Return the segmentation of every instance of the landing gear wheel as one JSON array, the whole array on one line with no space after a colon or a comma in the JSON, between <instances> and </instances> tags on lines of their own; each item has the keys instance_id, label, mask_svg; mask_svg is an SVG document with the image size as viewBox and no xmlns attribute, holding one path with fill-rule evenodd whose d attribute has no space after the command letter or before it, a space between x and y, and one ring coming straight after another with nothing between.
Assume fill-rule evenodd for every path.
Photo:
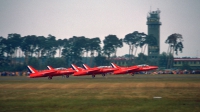
<instances>
[{"instance_id":1,"label":"landing gear wheel","mask_svg":"<svg viewBox=\"0 0 200 112\"><path fill-rule=\"evenodd\" d=\"M48 76L48 79L51 80L53 78L50 76Z\"/></svg>"},{"instance_id":2,"label":"landing gear wheel","mask_svg":"<svg viewBox=\"0 0 200 112\"><path fill-rule=\"evenodd\" d=\"M92 75L92 78L95 78L95 75Z\"/></svg>"},{"instance_id":3,"label":"landing gear wheel","mask_svg":"<svg viewBox=\"0 0 200 112\"><path fill-rule=\"evenodd\" d=\"M102 74L103 78L105 75L106 74Z\"/></svg>"},{"instance_id":4,"label":"landing gear wheel","mask_svg":"<svg viewBox=\"0 0 200 112\"><path fill-rule=\"evenodd\" d=\"M69 78L69 75L66 75L66 78Z\"/></svg>"}]
</instances>

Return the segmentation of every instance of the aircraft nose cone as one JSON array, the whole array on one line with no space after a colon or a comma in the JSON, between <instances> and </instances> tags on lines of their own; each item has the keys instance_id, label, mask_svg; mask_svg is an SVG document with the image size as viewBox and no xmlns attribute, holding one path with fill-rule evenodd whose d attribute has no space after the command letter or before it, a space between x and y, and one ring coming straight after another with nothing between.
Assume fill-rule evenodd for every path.
<instances>
[{"instance_id":1,"label":"aircraft nose cone","mask_svg":"<svg viewBox=\"0 0 200 112\"><path fill-rule=\"evenodd\" d=\"M158 66L154 66L151 68L155 69L158 69Z\"/></svg>"}]
</instances>

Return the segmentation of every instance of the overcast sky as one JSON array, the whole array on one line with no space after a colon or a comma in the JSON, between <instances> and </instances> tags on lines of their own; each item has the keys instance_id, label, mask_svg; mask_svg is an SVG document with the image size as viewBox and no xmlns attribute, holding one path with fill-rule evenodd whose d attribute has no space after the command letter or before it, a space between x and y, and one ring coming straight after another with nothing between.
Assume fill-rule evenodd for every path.
<instances>
[{"instance_id":1,"label":"overcast sky","mask_svg":"<svg viewBox=\"0 0 200 112\"><path fill-rule=\"evenodd\" d=\"M22 35L20 36L32 35L43 36L47 37L49 33L54 36L58 39L69 38L73 36L84 36L90 38L99 37L102 41L106 35L112 34L117 35L118 38L124 38L125 35L134 31L137 31L147 33L147 27L146 23L147 19L147 15L150 10L156 11L158 7L161 11L160 16L160 20L162 24L160 28L161 54L163 51L167 52L168 45L164 43L168 36L174 33L182 34L184 41L183 43L184 45L183 53L179 53L178 57L188 56L193 57L200 57L200 0L0 0L0 35L6 38L8 34L13 33L17 33ZM119 56L126 54L128 54L128 47L125 43L123 48L118 49L117 54Z\"/></svg>"}]
</instances>

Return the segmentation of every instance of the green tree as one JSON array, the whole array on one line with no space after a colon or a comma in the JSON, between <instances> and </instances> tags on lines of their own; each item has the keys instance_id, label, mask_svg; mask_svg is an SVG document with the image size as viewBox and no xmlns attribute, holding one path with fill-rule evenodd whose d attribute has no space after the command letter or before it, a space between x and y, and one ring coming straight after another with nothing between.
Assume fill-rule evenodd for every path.
<instances>
[{"instance_id":1,"label":"green tree","mask_svg":"<svg viewBox=\"0 0 200 112\"><path fill-rule=\"evenodd\" d=\"M10 44L10 46L11 44L14 50L14 57L16 57L16 54L19 47L21 43L21 39L22 41L21 36L20 34L13 33L15 34L8 34L8 40Z\"/></svg>"},{"instance_id":2,"label":"green tree","mask_svg":"<svg viewBox=\"0 0 200 112\"><path fill-rule=\"evenodd\" d=\"M5 51L6 47L6 43L5 45L6 39L2 37L0 37L0 56L3 57L4 57L4 53L7 51Z\"/></svg>"},{"instance_id":3,"label":"green tree","mask_svg":"<svg viewBox=\"0 0 200 112\"><path fill-rule=\"evenodd\" d=\"M103 53L105 56L106 54L109 59L111 55L111 54L115 52L115 50L113 46L111 45L113 44L107 44L103 46Z\"/></svg>"},{"instance_id":4,"label":"green tree","mask_svg":"<svg viewBox=\"0 0 200 112\"><path fill-rule=\"evenodd\" d=\"M59 57L61 57L61 52L64 47L65 43L66 41L67 43L67 39L62 39L64 40L61 39L59 39L56 41L59 52Z\"/></svg>"},{"instance_id":5,"label":"green tree","mask_svg":"<svg viewBox=\"0 0 200 112\"><path fill-rule=\"evenodd\" d=\"M66 63L65 59L61 58L48 58L46 62L46 66L50 65L51 66L55 68L62 67L66 67L67 63Z\"/></svg>"},{"instance_id":6,"label":"green tree","mask_svg":"<svg viewBox=\"0 0 200 112\"><path fill-rule=\"evenodd\" d=\"M85 38L84 42L83 40L84 44L84 52L86 53L86 57L88 57L88 54L91 49L90 43L91 45L91 43L89 38Z\"/></svg>"},{"instance_id":7,"label":"green tree","mask_svg":"<svg viewBox=\"0 0 200 112\"><path fill-rule=\"evenodd\" d=\"M37 56L39 58L45 55L43 53L42 51L45 49L45 44L44 44L46 40L47 39L43 36L38 36L36 39L36 48L35 53Z\"/></svg>"},{"instance_id":8,"label":"green tree","mask_svg":"<svg viewBox=\"0 0 200 112\"><path fill-rule=\"evenodd\" d=\"M143 33L139 33L138 31L134 31L133 33L130 33L126 35L125 36L123 40L123 42L127 44L128 46L129 44L129 56L133 55L134 51L134 47L135 48L135 52L134 57L136 54L138 46L143 46L142 42L144 38L142 37L147 36ZM130 60L132 58L133 60L133 57L130 57Z\"/></svg>"},{"instance_id":9,"label":"green tree","mask_svg":"<svg viewBox=\"0 0 200 112\"><path fill-rule=\"evenodd\" d=\"M138 64L136 65L143 64L148 64L149 62L148 56L142 53L140 53L137 55L139 56L134 59L134 64Z\"/></svg>"},{"instance_id":10,"label":"green tree","mask_svg":"<svg viewBox=\"0 0 200 112\"><path fill-rule=\"evenodd\" d=\"M96 38L92 38L91 37L90 42L89 46L90 44L90 50L91 52L90 57L91 55L90 61L90 65L93 66L93 62L92 64L95 52L99 53L101 50L101 45L100 47L101 41L99 38L100 37L94 37Z\"/></svg>"},{"instance_id":11,"label":"green tree","mask_svg":"<svg viewBox=\"0 0 200 112\"><path fill-rule=\"evenodd\" d=\"M52 34L49 34L44 43L43 55L44 53L48 58L53 57L55 56L57 48L58 48L58 44L56 42L56 37L51 35Z\"/></svg>"},{"instance_id":12,"label":"green tree","mask_svg":"<svg viewBox=\"0 0 200 112\"><path fill-rule=\"evenodd\" d=\"M159 55L159 62L158 60L159 64L158 62L159 67L163 68L167 68L167 62L168 56L166 52L163 52L163 53Z\"/></svg>"},{"instance_id":13,"label":"green tree","mask_svg":"<svg viewBox=\"0 0 200 112\"><path fill-rule=\"evenodd\" d=\"M7 48L5 48L8 55L13 65L14 63L15 65L15 59L17 55L16 56L17 52L17 51L19 47L21 42L21 38L20 34L8 34L7 40L5 41L6 47ZM14 61L13 59L14 57Z\"/></svg>"},{"instance_id":14,"label":"green tree","mask_svg":"<svg viewBox=\"0 0 200 112\"><path fill-rule=\"evenodd\" d=\"M28 60L29 56L32 57L36 50L37 46L37 39L35 35L30 35L22 37L22 41L20 47L23 52L24 52L25 58L25 63L28 64Z\"/></svg>"},{"instance_id":15,"label":"green tree","mask_svg":"<svg viewBox=\"0 0 200 112\"><path fill-rule=\"evenodd\" d=\"M63 50L62 51L62 56L65 57L65 58L68 63L68 65L71 63L75 63L75 64L81 61L82 59L82 57L81 57L83 53L85 45L84 44L85 40L86 42L85 37L81 36L83 37L78 37L74 36L71 38L69 38L67 45L66 43Z\"/></svg>"},{"instance_id":16,"label":"green tree","mask_svg":"<svg viewBox=\"0 0 200 112\"><path fill-rule=\"evenodd\" d=\"M95 57L94 61L96 66L106 66L110 64L110 63L106 58L106 57L99 54L97 57Z\"/></svg>"},{"instance_id":17,"label":"green tree","mask_svg":"<svg viewBox=\"0 0 200 112\"><path fill-rule=\"evenodd\" d=\"M183 47L183 43L181 42L183 42L183 38L181 34L173 33L175 34L171 34L170 37L169 35L165 42L166 44L170 44L169 45L167 53L170 55L174 56L174 50L177 56L178 55L178 51L182 52ZM169 57L168 62L167 68L171 68L173 66L171 66L173 62L173 59L170 59Z\"/></svg>"},{"instance_id":18,"label":"green tree","mask_svg":"<svg viewBox=\"0 0 200 112\"><path fill-rule=\"evenodd\" d=\"M5 52L6 54L6 46L5 42L6 44L6 39L2 37L0 37L0 71L4 71L6 66L8 66L9 61L4 55Z\"/></svg>"},{"instance_id":19,"label":"green tree","mask_svg":"<svg viewBox=\"0 0 200 112\"><path fill-rule=\"evenodd\" d=\"M123 47L122 39L120 39L115 35L108 35L108 37L107 35L103 41L104 45L103 50L105 55L106 54L109 58L111 54L115 54L113 55L116 56L117 48L119 48Z\"/></svg>"},{"instance_id":20,"label":"green tree","mask_svg":"<svg viewBox=\"0 0 200 112\"><path fill-rule=\"evenodd\" d=\"M28 60L28 64L26 65L30 65L36 68L36 69L40 69L40 66L38 66L39 64L39 59L38 59L35 57L30 57Z\"/></svg>"}]
</instances>

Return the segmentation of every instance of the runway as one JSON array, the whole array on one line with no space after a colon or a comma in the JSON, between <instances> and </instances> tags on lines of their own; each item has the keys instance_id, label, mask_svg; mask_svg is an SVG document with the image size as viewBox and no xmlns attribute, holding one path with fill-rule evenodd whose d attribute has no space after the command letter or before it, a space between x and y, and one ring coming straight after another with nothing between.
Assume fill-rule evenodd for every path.
<instances>
[{"instance_id":1,"label":"runway","mask_svg":"<svg viewBox=\"0 0 200 112\"><path fill-rule=\"evenodd\" d=\"M16 106L19 111L36 111L48 108L50 109L44 111L52 111L52 110L56 111L64 107L68 108L64 111L68 111L72 106L75 110L78 106L84 106L80 108L89 108L97 106L103 108L106 106L118 105L111 108L118 108L116 111L122 108L133 108L126 111L134 111L138 107L140 108L153 107L162 112L164 107L168 112L170 108L177 108L177 111L184 111L187 109L197 111L199 111L200 103L199 105L200 97L200 74L175 75L171 74L154 75L146 74L136 74L135 76L127 75L108 75L104 77L97 75L94 79L90 76L81 76L79 77L71 76L68 78L62 78L61 76L55 77L49 81L47 77L41 78L30 78L22 76L6 76L0 77L0 102L2 105L0 108L1 110L10 111L16 111ZM155 112L155 109L150 110ZM89 111L96 111L93 109ZM74 111L80 111L79 109ZM162 109L159 107L162 106Z\"/></svg>"},{"instance_id":2,"label":"runway","mask_svg":"<svg viewBox=\"0 0 200 112\"><path fill-rule=\"evenodd\" d=\"M100 75L96 75L95 79L94 77L93 79L91 75L85 76L73 76L71 74L69 78L64 78L61 76L56 76L51 80L57 80L55 81L64 80L200 80L200 74L158 74L154 75L150 74L135 74L134 76L128 75L107 75L104 77ZM25 76L0 76L0 81L41 81L48 80L48 78L47 77L35 78L29 78Z\"/></svg>"}]
</instances>

